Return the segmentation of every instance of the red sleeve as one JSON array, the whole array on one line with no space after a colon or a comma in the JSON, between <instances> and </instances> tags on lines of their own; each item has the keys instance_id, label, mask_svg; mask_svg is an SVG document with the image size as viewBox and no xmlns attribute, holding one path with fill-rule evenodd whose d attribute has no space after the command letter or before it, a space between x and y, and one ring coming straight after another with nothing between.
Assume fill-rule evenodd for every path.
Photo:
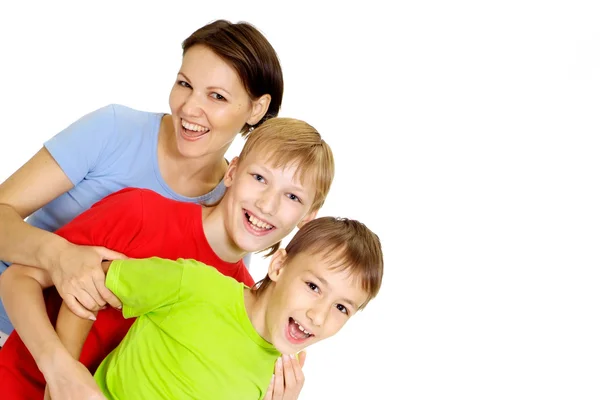
<instances>
[{"instance_id":1,"label":"red sleeve","mask_svg":"<svg viewBox=\"0 0 600 400\"><path fill-rule=\"evenodd\" d=\"M127 254L137 244L136 237L142 228L143 214L142 189L135 189L127 188L112 194L97 202L89 209L55 232L74 244L85 245L103 246L112 250Z\"/></svg>"}]
</instances>

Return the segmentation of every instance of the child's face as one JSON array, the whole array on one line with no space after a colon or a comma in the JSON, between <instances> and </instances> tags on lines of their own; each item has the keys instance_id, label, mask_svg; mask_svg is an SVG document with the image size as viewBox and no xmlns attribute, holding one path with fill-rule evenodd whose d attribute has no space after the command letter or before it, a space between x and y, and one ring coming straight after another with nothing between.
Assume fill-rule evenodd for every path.
<instances>
[{"instance_id":1,"label":"child's face","mask_svg":"<svg viewBox=\"0 0 600 400\"><path fill-rule=\"evenodd\" d=\"M265 249L280 241L290 233L297 226L314 219L316 212L309 212L315 197L316 189L310 179L306 179L303 183L294 178L297 169L297 165L291 165L286 168L274 168L266 162L267 156L251 155L241 162L237 159L233 160L225 177L225 183L228 188L224 206L226 211L225 220L225 225L228 235L232 240L236 247L245 252L252 252Z\"/></svg>"},{"instance_id":2,"label":"child's face","mask_svg":"<svg viewBox=\"0 0 600 400\"><path fill-rule=\"evenodd\" d=\"M367 299L368 295L362 288L359 280L340 269L332 269L331 263L324 259L323 255L299 254L285 265L275 257L283 257L284 250L280 250L274 255L269 273L273 286L268 297L263 337L270 342L283 354L293 354L306 347L336 334Z\"/></svg>"}]
</instances>

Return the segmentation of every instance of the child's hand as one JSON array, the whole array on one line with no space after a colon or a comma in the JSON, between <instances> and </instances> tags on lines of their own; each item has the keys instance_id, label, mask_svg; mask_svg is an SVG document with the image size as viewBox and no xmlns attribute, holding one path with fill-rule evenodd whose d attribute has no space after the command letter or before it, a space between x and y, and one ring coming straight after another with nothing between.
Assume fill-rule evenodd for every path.
<instances>
[{"instance_id":1,"label":"child's hand","mask_svg":"<svg viewBox=\"0 0 600 400\"><path fill-rule=\"evenodd\" d=\"M106 400L88 369L78 361L71 359L72 362L63 364L50 375L46 377L47 383L44 396L44 400L54 399L61 400Z\"/></svg>"},{"instance_id":2,"label":"child's hand","mask_svg":"<svg viewBox=\"0 0 600 400\"><path fill-rule=\"evenodd\" d=\"M298 356L298 360L294 355L284 355L276 361L275 373L266 394L263 400L297 400L304 383L304 375L302 371L306 357L306 351L301 351Z\"/></svg>"}]
</instances>

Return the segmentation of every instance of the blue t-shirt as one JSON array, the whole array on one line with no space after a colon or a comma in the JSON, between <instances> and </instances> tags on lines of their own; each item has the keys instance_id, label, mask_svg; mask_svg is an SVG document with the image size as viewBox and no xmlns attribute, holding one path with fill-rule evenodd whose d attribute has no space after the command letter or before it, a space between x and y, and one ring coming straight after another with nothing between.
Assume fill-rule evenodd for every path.
<instances>
[{"instance_id":1,"label":"blue t-shirt","mask_svg":"<svg viewBox=\"0 0 600 400\"><path fill-rule=\"evenodd\" d=\"M158 134L161 121L164 114L139 111L120 105L112 104L99 109L84 116L50 139L44 145L75 187L58 197L28 217L27 222L36 227L53 232L64 225L89 208L95 203L110 194L127 187L146 188L172 199L209 205L221 199L226 189L222 180L211 192L199 197L187 197L178 194L171 189L162 178L158 164ZM0 303L0 331L10 333L13 329ZM6 269L8 264L0 261L0 274Z\"/></svg>"}]
</instances>

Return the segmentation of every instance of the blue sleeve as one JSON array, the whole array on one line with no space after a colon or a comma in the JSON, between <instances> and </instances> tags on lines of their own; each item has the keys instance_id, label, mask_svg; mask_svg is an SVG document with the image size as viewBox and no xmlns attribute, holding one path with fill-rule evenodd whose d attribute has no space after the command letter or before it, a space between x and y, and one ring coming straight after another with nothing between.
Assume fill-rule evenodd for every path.
<instances>
[{"instance_id":1,"label":"blue sleeve","mask_svg":"<svg viewBox=\"0 0 600 400\"><path fill-rule=\"evenodd\" d=\"M108 105L84 116L43 144L75 186L82 181L86 175L98 165L101 155L115 133L115 114L114 105Z\"/></svg>"}]
</instances>

